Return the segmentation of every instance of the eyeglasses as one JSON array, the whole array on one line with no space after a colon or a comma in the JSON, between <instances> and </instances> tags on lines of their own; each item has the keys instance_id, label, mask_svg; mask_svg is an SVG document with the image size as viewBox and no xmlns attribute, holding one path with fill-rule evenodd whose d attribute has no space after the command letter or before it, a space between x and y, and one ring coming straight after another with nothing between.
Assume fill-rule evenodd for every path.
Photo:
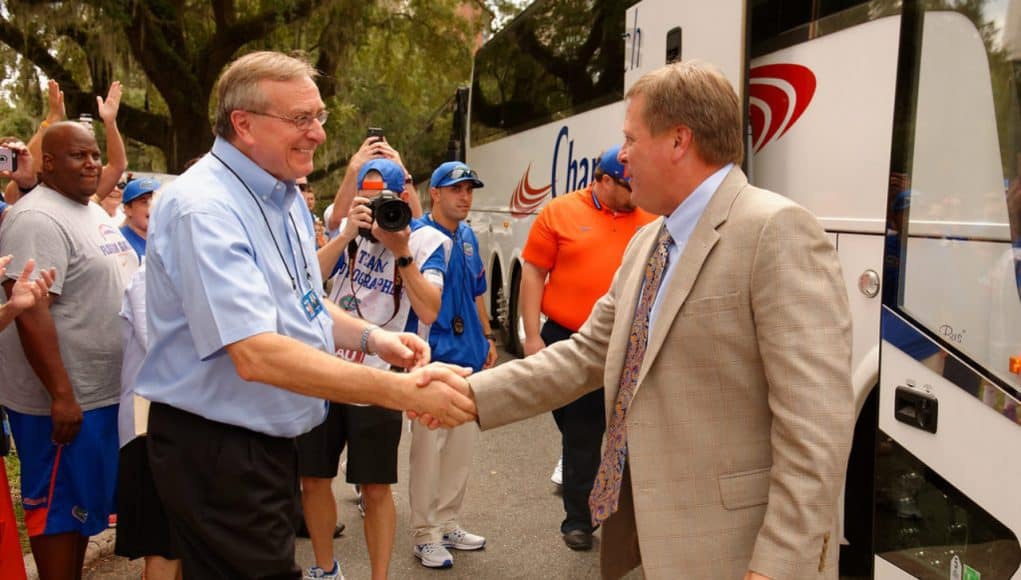
<instances>
[{"instance_id":1,"label":"eyeglasses","mask_svg":"<svg viewBox=\"0 0 1021 580\"><path fill-rule=\"evenodd\" d=\"M462 178L479 179L478 174L469 168L465 167L458 167L451 170L444 178L444 180L449 179L457 180Z\"/></svg>"},{"instance_id":2,"label":"eyeglasses","mask_svg":"<svg viewBox=\"0 0 1021 580\"><path fill-rule=\"evenodd\" d=\"M613 181L630 192L632 191L629 182L625 181L625 180L614 177L612 177Z\"/></svg>"},{"instance_id":3,"label":"eyeglasses","mask_svg":"<svg viewBox=\"0 0 1021 580\"><path fill-rule=\"evenodd\" d=\"M246 112L257 115L269 117L284 121L290 123L299 131L307 131L312 128L314 122L318 122L320 126L324 126L329 117L329 111L323 110L314 115L304 114L293 117L287 117L258 111L246 110Z\"/></svg>"}]
</instances>

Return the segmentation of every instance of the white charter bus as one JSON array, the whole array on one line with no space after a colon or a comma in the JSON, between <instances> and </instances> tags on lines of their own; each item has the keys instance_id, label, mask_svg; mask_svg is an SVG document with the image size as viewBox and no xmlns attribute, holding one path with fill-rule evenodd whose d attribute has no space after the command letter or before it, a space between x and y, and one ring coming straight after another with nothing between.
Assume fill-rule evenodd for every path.
<instances>
[{"instance_id":1,"label":"white charter bus","mask_svg":"<svg viewBox=\"0 0 1021 580\"><path fill-rule=\"evenodd\" d=\"M1016 0L714 0L538 0L481 48L475 59L466 134L467 160L487 184L476 193L470 221L479 238L490 276L488 302L512 349L521 349L518 296L522 248L535 215L547 200L587 185L598 153L621 140L625 89L642 74L675 59L698 58L716 63L743 94L747 113L746 171L754 184L785 194L815 213L838 249L854 318L853 364L859 416L846 486L841 571L846 577L962 579L1021 578L1021 500L1010 490L1021 481L1021 463L1009 459L1021 450L1021 301L1019 295L1021 242L1021 7Z\"/></svg>"}]
</instances>

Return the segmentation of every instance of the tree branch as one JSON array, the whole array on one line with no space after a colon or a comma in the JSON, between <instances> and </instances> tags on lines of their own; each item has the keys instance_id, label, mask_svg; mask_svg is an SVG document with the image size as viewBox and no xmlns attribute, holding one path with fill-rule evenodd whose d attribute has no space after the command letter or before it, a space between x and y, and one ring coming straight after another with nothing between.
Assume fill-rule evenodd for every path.
<instances>
[{"instance_id":1,"label":"tree branch","mask_svg":"<svg viewBox=\"0 0 1021 580\"><path fill-rule=\"evenodd\" d=\"M47 47L35 36L28 36L5 19L0 18L0 41L21 55L43 71L48 77L57 81L65 92L65 96L69 95L73 97L77 94L83 94L83 90L68 70L50 54Z\"/></svg>"}]
</instances>

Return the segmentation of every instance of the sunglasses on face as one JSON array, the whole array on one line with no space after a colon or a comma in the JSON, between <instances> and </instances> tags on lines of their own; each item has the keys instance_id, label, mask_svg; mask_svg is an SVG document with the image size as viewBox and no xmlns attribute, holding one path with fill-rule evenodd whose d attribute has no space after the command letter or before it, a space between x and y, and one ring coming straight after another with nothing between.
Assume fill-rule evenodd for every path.
<instances>
[{"instance_id":1,"label":"sunglasses on face","mask_svg":"<svg viewBox=\"0 0 1021 580\"><path fill-rule=\"evenodd\" d=\"M450 179L455 180L463 178L478 179L478 174L472 170L466 167L460 167L452 169L446 176L445 179Z\"/></svg>"},{"instance_id":2,"label":"sunglasses on face","mask_svg":"<svg viewBox=\"0 0 1021 580\"><path fill-rule=\"evenodd\" d=\"M116 188L119 189L123 190L127 185L127 182L125 181L121 181L116 184Z\"/></svg>"},{"instance_id":3,"label":"sunglasses on face","mask_svg":"<svg viewBox=\"0 0 1021 580\"><path fill-rule=\"evenodd\" d=\"M296 184L299 190L303 192L308 191L310 188L308 183L298 183Z\"/></svg>"}]
</instances>

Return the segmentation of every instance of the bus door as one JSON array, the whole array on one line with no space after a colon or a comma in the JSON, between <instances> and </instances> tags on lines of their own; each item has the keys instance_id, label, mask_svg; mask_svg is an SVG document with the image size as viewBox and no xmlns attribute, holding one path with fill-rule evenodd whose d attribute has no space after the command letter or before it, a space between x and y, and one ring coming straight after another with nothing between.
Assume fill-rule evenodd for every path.
<instances>
[{"instance_id":1,"label":"bus door","mask_svg":"<svg viewBox=\"0 0 1021 580\"><path fill-rule=\"evenodd\" d=\"M1021 452L1021 274L1017 259L1021 224L1021 118L1018 107L1021 84L1021 18L1017 1L981 0L967 3L904 2L891 159L882 298L879 401L874 504L874 577L878 579L924 578L962 580L1021 579L1021 499L1021 462L1011 459Z\"/></svg>"},{"instance_id":2,"label":"bus door","mask_svg":"<svg viewBox=\"0 0 1021 580\"><path fill-rule=\"evenodd\" d=\"M714 2L666 0L641 0L626 11L625 32L625 92L643 75L673 61L697 59L710 62L719 67L743 98L745 82L746 58L746 2L742 0L719 0Z\"/></svg>"}]
</instances>

